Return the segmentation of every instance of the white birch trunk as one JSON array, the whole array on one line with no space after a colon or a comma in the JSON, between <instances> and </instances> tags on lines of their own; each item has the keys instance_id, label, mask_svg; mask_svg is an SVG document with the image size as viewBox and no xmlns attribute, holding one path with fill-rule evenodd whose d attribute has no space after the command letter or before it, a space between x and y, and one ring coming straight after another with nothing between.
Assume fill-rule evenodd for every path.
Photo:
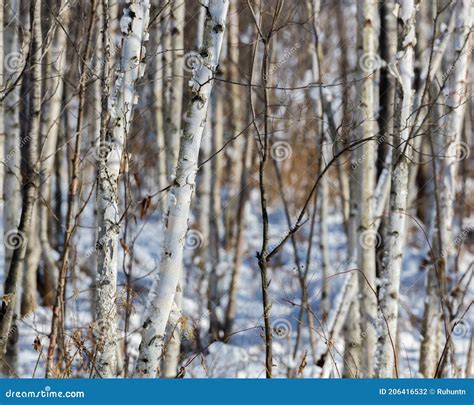
<instances>
[{"instance_id":1,"label":"white birch trunk","mask_svg":"<svg viewBox=\"0 0 474 405\"><path fill-rule=\"evenodd\" d=\"M381 324L382 334L379 338L377 374L381 378L392 378L395 362L395 341L397 334L398 308L400 277L402 265L405 231L408 189L409 160L411 155L411 144L409 140L409 135L412 128L412 121L411 117L413 93L412 87L414 74L414 47L416 43L415 30L415 16L416 12L414 0L400 0L398 21L400 42L398 46L398 68L400 77L396 92L395 115L396 116L394 142L399 146L393 160L390 202L390 208L387 233L387 244L384 268L381 287L381 307L385 319ZM405 149L407 142L409 146Z\"/></svg>"},{"instance_id":2,"label":"white birch trunk","mask_svg":"<svg viewBox=\"0 0 474 405\"><path fill-rule=\"evenodd\" d=\"M39 203L39 216L40 240L42 255L45 265L45 281L47 300L52 303L57 282L58 272L56 262L59 254L53 250L48 240L48 225L50 217L49 203L51 195L51 184L53 176L55 155L61 123L61 114L66 62L67 34L64 30L68 27L70 12L69 4L63 0L60 6L59 20L64 28L56 28L52 46L47 56L48 60L47 67L49 83L42 112L42 134L40 155L41 159L41 166L40 181L42 185L42 197Z\"/></svg>"},{"instance_id":3,"label":"white birch trunk","mask_svg":"<svg viewBox=\"0 0 474 405\"><path fill-rule=\"evenodd\" d=\"M172 151L172 160L170 159L173 171L170 180L174 177L174 172L177 160L181 128L183 77L184 49L185 1L177 0L173 0L171 8L171 27L172 64L171 68L172 75L169 99L169 106L168 113L166 117L166 140L170 144ZM171 378L176 376L181 344L179 325L179 321L181 317L184 282L183 271L181 267L180 274L180 281L178 283L174 300L174 309L171 313L167 328L168 330L167 335L170 334L163 361L163 366L162 377ZM208 240L207 236L204 240Z\"/></svg>"},{"instance_id":4,"label":"white birch trunk","mask_svg":"<svg viewBox=\"0 0 474 405\"><path fill-rule=\"evenodd\" d=\"M361 188L360 195L359 225L358 264L361 273L359 283L361 318L361 328L365 336L363 340L363 348L362 369L365 377L372 377L374 369L373 358L374 358L376 338L373 324L377 314L377 304L375 295L369 285L373 288L375 287L376 265L374 237L373 222L373 192L375 188L375 162L376 150L375 141L363 143L359 150L361 162L358 168L358 180ZM360 0L357 5L359 31L358 46L358 64L359 68L363 67L365 58L373 58L376 54L376 36L377 2L373 0ZM358 78L363 80L360 85L361 113L362 126L359 138L366 138L375 135L375 125L376 121L375 112L375 69L368 68L360 69Z\"/></svg>"},{"instance_id":5,"label":"white birch trunk","mask_svg":"<svg viewBox=\"0 0 474 405\"><path fill-rule=\"evenodd\" d=\"M232 173L228 176L229 186L229 191L227 204L225 206L225 243L227 248L235 248L236 241L235 236L237 229L234 216L238 207L240 192L240 182L242 170L243 137L241 136L232 141L227 150L229 158L229 173ZM239 51L239 19L238 0L231 0L229 6L229 22L228 26L226 47L228 60L227 69L228 69L227 78L232 82L239 82L240 78L239 65L240 52ZM229 123L230 127L230 137L236 136L243 128L242 90L240 86L231 84L229 90L232 102L232 106Z\"/></svg>"},{"instance_id":6,"label":"white birch trunk","mask_svg":"<svg viewBox=\"0 0 474 405\"><path fill-rule=\"evenodd\" d=\"M98 354L95 366L97 377L110 377L116 374L117 334L116 315L118 238L120 230L120 221L121 215L118 209L118 201L120 166L124 149L124 145L132 117L133 106L136 102L135 83L143 74L145 53L144 42L148 40L148 29L150 0L131 0L123 15L120 24L122 31L122 44L121 57L117 71L117 77L110 110L113 128L105 138L101 138L98 178L97 208L98 228L97 253L96 308L96 315L98 347Z\"/></svg>"},{"instance_id":7,"label":"white birch trunk","mask_svg":"<svg viewBox=\"0 0 474 405\"><path fill-rule=\"evenodd\" d=\"M470 40L472 24L471 20L472 4L469 0L455 1L454 60L451 81L446 99L447 108L442 136L443 150L443 158L440 163L439 208L439 243L441 258L438 262L438 270L441 281L441 294L447 294L447 287L443 285L448 277L452 256L452 232L456 196L457 176L459 165L459 155L465 153L465 146L461 142L461 138L467 102L470 96L469 91L469 63L471 59L471 40ZM450 359L455 346L450 341L443 360L443 364L440 371L443 377L453 377L452 373L454 369ZM450 321L448 312L443 304L444 322Z\"/></svg>"},{"instance_id":8,"label":"white birch trunk","mask_svg":"<svg viewBox=\"0 0 474 405\"><path fill-rule=\"evenodd\" d=\"M4 70L5 61L4 42L4 4L3 0L0 6L0 88L5 88L6 80L6 76ZM0 157L2 161L5 153L5 130L4 113L5 105L3 97L0 100ZM4 176L5 166L2 164L0 164L0 186L3 187L4 181ZM0 199L3 199L3 191L1 195Z\"/></svg>"},{"instance_id":9,"label":"white birch trunk","mask_svg":"<svg viewBox=\"0 0 474 405\"><path fill-rule=\"evenodd\" d=\"M40 131L41 90L42 76L41 72L42 42L41 17L41 2L37 0L29 3L31 27L30 31L32 36L29 58L29 67L28 77L32 86L26 90L29 97L29 113L30 119L28 133L23 133L21 142L24 142L22 153L22 161L24 165L24 170L22 174L22 187L23 197L21 213L17 231L12 233L7 241L12 244L13 251L7 276L5 282L4 296L0 312L0 362L3 367L8 342L14 317L17 312L17 301L20 288L23 267L26 253L27 239L30 233L33 208L37 196L39 167L38 162L38 141L37 137Z\"/></svg>"},{"instance_id":10,"label":"white birch trunk","mask_svg":"<svg viewBox=\"0 0 474 405\"><path fill-rule=\"evenodd\" d=\"M20 143L20 114L19 110L21 81L10 93L5 101L5 129L9 135L5 140L5 155L2 159L4 168L3 196L4 200L3 223L4 235L9 235L17 228L20 214L19 209L21 202ZM10 0L8 10L8 20L11 22L5 32L5 54L20 54L21 50L18 33L19 27L19 0ZM13 250L5 243L5 269L9 268Z\"/></svg>"},{"instance_id":11,"label":"white birch trunk","mask_svg":"<svg viewBox=\"0 0 474 405\"><path fill-rule=\"evenodd\" d=\"M335 350L333 350L336 343L336 339L339 335L343 327L346 320L354 298L356 296L358 276L356 272L353 271L346 276L346 280L336 300L338 304L337 308L335 308L328 321L329 326L328 329L329 332L325 336L327 348L324 355L324 363L320 378L328 378L330 375L334 367L334 360L338 357ZM351 270L351 268L348 269L352 271L355 267L355 263Z\"/></svg>"},{"instance_id":12,"label":"white birch trunk","mask_svg":"<svg viewBox=\"0 0 474 405\"><path fill-rule=\"evenodd\" d=\"M200 51L203 63L195 69L191 82L191 96L180 147L180 151L175 180L169 194L169 207L164 230L164 237L161 253L160 267L151 289L147 306L147 314L143 327L138 361L135 376L140 377L153 377L157 375L164 342L165 329L169 317L179 278L192 195L194 188L200 145L205 123L210 96L213 85L213 79L219 60L220 52L223 40L228 4L228 0L210 0L205 23L203 46Z\"/></svg>"},{"instance_id":13,"label":"white birch trunk","mask_svg":"<svg viewBox=\"0 0 474 405\"><path fill-rule=\"evenodd\" d=\"M470 56L471 52L470 48L471 12L471 3L467 0L458 0L455 4L454 53L454 62L451 80L446 101L448 109L444 124L445 132L441 134L444 144L443 152L445 157L441 161L440 167L441 179L439 190L440 204L440 233L441 239L440 244L441 252L446 252L445 263L448 259L452 238L452 229L456 189L456 177L458 169L458 156L465 112L469 94L467 85L470 80L468 76Z\"/></svg>"},{"instance_id":14,"label":"white birch trunk","mask_svg":"<svg viewBox=\"0 0 474 405\"><path fill-rule=\"evenodd\" d=\"M165 84L164 88L165 94L164 122L165 136L166 160L168 182L174 181L175 171L178 156L181 131L183 84L184 35L183 28L185 25L185 5L183 0L172 0L169 10L169 18L163 26L163 55L165 59L163 68ZM167 54L171 53L171 63L169 64Z\"/></svg>"},{"instance_id":15,"label":"white birch trunk","mask_svg":"<svg viewBox=\"0 0 474 405\"><path fill-rule=\"evenodd\" d=\"M9 236L15 232L19 224L21 200L21 176L20 167L21 163L20 140L20 103L21 79L5 100L5 131L10 135L5 138L5 154L2 158L4 169L3 194L3 221L4 241L9 240ZM19 0L9 0L7 18L10 22L5 30L5 55L20 55L21 49L19 41L19 16L20 4ZM20 298L16 306L12 324L12 330L7 349L7 360L9 367L16 369L18 357L18 329L16 322L20 309ZM10 243L4 243L5 252L4 259L4 270L10 267L13 250ZM3 81L4 85L8 79L6 71ZM10 370L3 370L7 376Z\"/></svg>"},{"instance_id":16,"label":"white birch trunk","mask_svg":"<svg viewBox=\"0 0 474 405\"><path fill-rule=\"evenodd\" d=\"M152 66L150 74L151 80L153 84L153 111L154 129L156 132L156 145L158 153L157 171L158 181L158 189L160 190L167 186L166 163L165 157L166 155L164 130L163 97L163 57L161 52L163 52L162 37L161 18L159 22L150 28L154 46L156 46L156 57L153 57L151 62ZM160 198L160 210L163 214L166 208L164 198ZM155 8L159 8L159 1L155 1Z\"/></svg>"}]
</instances>

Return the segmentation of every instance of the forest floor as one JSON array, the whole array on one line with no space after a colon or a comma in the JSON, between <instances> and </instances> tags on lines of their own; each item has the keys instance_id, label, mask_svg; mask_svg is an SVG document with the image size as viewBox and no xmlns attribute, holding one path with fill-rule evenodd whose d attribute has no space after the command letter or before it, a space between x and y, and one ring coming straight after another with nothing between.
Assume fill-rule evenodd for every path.
<instances>
[{"instance_id":1,"label":"forest floor","mask_svg":"<svg viewBox=\"0 0 474 405\"><path fill-rule=\"evenodd\" d=\"M235 333L227 344L218 341L208 346L207 335L209 320L206 301L196 301L197 289L204 291L205 284L200 284L202 272L192 246L185 250L186 281L182 333L183 347L188 351L194 338L191 324L199 328L202 353L188 352L183 355L187 377L225 377L254 378L265 377L264 362L265 355L260 278L255 255L261 244L261 224L258 210L250 209L259 205L258 193L254 192L247 206L245 231L247 243L239 283L237 302L237 318L233 329ZM401 278L401 301L398 343L400 348L399 373L401 377L417 377L421 319L423 313L426 273L420 269L423 253L423 233L413 225L410 229ZM292 246L289 242L272 264L270 292L272 300L272 326L280 331L274 338L274 373L276 377L288 377L288 367L297 368L301 360L301 353L295 360L292 355L297 330L300 296L300 291ZM85 213L76 236L77 265L68 280L66 318L66 335L82 338L86 347L91 345L90 334L93 273L95 256L94 252L93 212ZM135 237L133 271L135 293L130 330L136 332L129 335L129 353L136 359L140 336L138 330L141 324L148 289L159 262L159 240L161 220L158 214L152 214L148 220L129 228L129 233ZM50 325L51 309L39 305L34 313L26 315L19 321L20 341L17 375L21 377L43 377ZM337 297L347 274L336 274L346 270L346 241L341 215L333 211L328 218L331 275L331 308L335 308ZM319 248L319 232L315 231L313 240L314 246L308 274L310 303L316 316L320 315L320 295L322 283ZM469 325L474 324L474 310L456 328L453 337L459 362L463 366L467 356L470 334ZM230 271L230 258L223 253L218 267L221 302L219 313L223 315L227 299ZM277 243L288 229L283 210L272 210L270 217L271 244ZM71 339L67 339L69 353L73 360L73 376L88 377L84 367L88 362L87 352L80 352ZM317 377L320 371L319 367L313 365L307 327L303 331L301 348L308 351L308 364L304 370L304 377ZM119 290L118 305L122 335L125 309L125 277L122 269L119 275ZM318 358L326 348L323 337L327 326L316 321ZM461 275L474 260L474 252L463 248L460 265ZM296 235L301 262L305 263L306 245L304 235ZM336 342L336 360L340 371L342 365L343 341L340 337ZM474 218L470 218L463 227L474 226ZM42 344L40 349L33 344L38 336ZM474 283L471 283L470 296L474 296ZM305 226L300 232L307 233L309 227Z\"/></svg>"}]
</instances>

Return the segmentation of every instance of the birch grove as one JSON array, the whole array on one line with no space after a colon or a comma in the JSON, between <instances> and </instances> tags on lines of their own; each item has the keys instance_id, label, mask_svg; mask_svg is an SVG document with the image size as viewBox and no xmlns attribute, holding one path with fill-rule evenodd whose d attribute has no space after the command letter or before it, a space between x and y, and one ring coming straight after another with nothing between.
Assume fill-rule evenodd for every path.
<instances>
[{"instance_id":1,"label":"birch grove","mask_svg":"<svg viewBox=\"0 0 474 405\"><path fill-rule=\"evenodd\" d=\"M5 0L0 7L0 169L3 254L1 258L0 369L4 377L91 378L468 378L473 375L474 287L474 240L472 126L472 5L470 1L360 0L332 1L236 0Z\"/></svg>"}]
</instances>

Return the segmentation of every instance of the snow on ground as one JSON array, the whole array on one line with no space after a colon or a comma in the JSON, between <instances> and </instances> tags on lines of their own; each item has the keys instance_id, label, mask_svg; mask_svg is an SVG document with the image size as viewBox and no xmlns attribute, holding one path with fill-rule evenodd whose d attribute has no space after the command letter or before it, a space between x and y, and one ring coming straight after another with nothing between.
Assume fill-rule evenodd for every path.
<instances>
[{"instance_id":1,"label":"snow on ground","mask_svg":"<svg viewBox=\"0 0 474 405\"><path fill-rule=\"evenodd\" d=\"M246 235L247 245L241 271L237 300L237 316L234 328L235 333L227 344L218 341L208 346L206 334L209 323L206 302L195 300L201 271L191 258L196 252L190 248L186 250L185 268L187 272L183 315L200 328L201 353L190 352L185 355L186 377L247 377L260 378L265 376L264 361L265 355L260 280L255 254L261 243L261 224L258 211L251 208L258 206L258 195L253 193L246 212ZM293 359L292 353L296 336L300 297L292 246L287 242L282 252L275 260L271 273L272 322L275 327L283 328L283 333L274 336L274 372L276 377L288 377L288 367L298 367L301 357ZM400 347L400 377L417 377L420 338L420 324L424 306L425 274L420 268L421 244L411 244L406 248L402 275L399 343ZM75 239L78 261L82 270L76 270L69 281L67 295L67 337L79 336L87 347L91 348L90 325L92 321L91 292L93 268L95 259L93 221L93 212L86 212ZM137 292L132 313L129 340L129 351L133 357L137 356L140 337L139 328L143 318L146 296L159 262L159 242L161 231L161 218L154 212L147 221L131 226L129 231L135 236L133 272ZM51 315L50 309L39 306L35 312L19 320L20 348L18 373L20 377L44 376L44 369ZM346 269L346 240L339 212L332 212L328 218L331 270L333 274ZM318 246L319 232L315 232L313 254L309 271L309 295L313 311L318 315L321 281ZM465 365L473 316L472 310L453 334L460 364ZM270 221L271 243L277 243L287 230L284 213L280 209L271 211ZM224 255L218 271L221 275L221 294L225 295L229 280L230 258ZM79 367L82 359L87 360L87 353L77 354L77 346L68 338L70 354L74 354L74 366ZM331 277L332 305L343 283L344 276ZM308 363L312 365L308 332L304 327L301 347L308 352ZM465 248L460 267L465 270L474 259L474 255ZM318 341L318 356L326 350L320 325L316 322ZM303 372L306 377L317 377L320 371L318 367L308 365ZM183 345L187 348L191 347L192 332L182 330ZM338 339L336 357L340 369L343 349L342 339ZM119 295L125 291L125 277L121 269L119 276ZM298 243L300 258L305 263L306 243ZM410 234L415 240L421 238L420 232L415 230ZM38 336L41 341L42 349L32 345ZM122 331L124 312L118 304ZM87 377L86 372L75 370L74 375ZM300 230L307 236L308 226ZM474 218L464 225L473 226ZM0 260L3 261L3 249L0 249ZM474 296L474 287L471 287L470 297ZM227 297L221 303L226 305Z\"/></svg>"}]
</instances>

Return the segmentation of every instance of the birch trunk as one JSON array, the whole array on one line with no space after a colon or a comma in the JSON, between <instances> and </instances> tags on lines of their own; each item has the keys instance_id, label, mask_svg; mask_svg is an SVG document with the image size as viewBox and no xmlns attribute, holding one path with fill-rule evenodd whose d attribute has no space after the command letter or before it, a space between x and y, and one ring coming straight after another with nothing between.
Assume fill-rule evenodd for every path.
<instances>
[{"instance_id":1,"label":"birch trunk","mask_svg":"<svg viewBox=\"0 0 474 405\"><path fill-rule=\"evenodd\" d=\"M235 320L237 307L237 296L240 271L243 257L244 245L245 206L248 200L250 190L248 186L249 174L252 158L253 144L252 139L248 137L244 145L243 158L244 163L240 182L242 191L239 196L239 202L236 217L237 226L236 233L236 243L232 261L232 270L231 279L229 287L228 300L226 311L224 327L224 336L231 335L233 324Z\"/></svg>"},{"instance_id":2,"label":"birch trunk","mask_svg":"<svg viewBox=\"0 0 474 405\"><path fill-rule=\"evenodd\" d=\"M199 52L204 62L194 70L191 82L191 96L180 146L180 151L175 180L169 194L168 214L165 222L164 237L161 253L160 270L151 288L147 306L147 314L143 328L138 360L135 373L137 377L154 377L158 373L160 357L162 353L165 330L179 278L179 271L181 267L187 224L190 212L191 199L195 182L201 138L203 133L210 96L213 85L213 77L218 65L220 52L223 40L228 4L228 0L210 0L205 23L203 46Z\"/></svg>"},{"instance_id":3,"label":"birch trunk","mask_svg":"<svg viewBox=\"0 0 474 405\"><path fill-rule=\"evenodd\" d=\"M234 220L234 215L238 205L241 190L240 183L242 168L243 138L239 137L233 140L227 153L229 154L229 192L228 199L225 209L225 243L227 248L235 249L236 239L236 224ZM239 59L240 55L239 48L239 11L237 8L238 0L230 0L229 5L229 20L227 36L228 41L227 54L228 58L227 69L227 76L229 81L234 82L239 82L240 78L239 66ZM240 86L231 84L229 89L232 102L232 107L230 117L230 137L236 136L243 128L242 90Z\"/></svg>"},{"instance_id":4,"label":"birch trunk","mask_svg":"<svg viewBox=\"0 0 474 405\"><path fill-rule=\"evenodd\" d=\"M440 282L441 294L447 297L448 293L446 283L449 274L452 256L452 232L456 195L457 177L459 165L459 154L465 153L461 141L466 105L470 97L468 84L471 80L469 76L469 63L471 59L471 40L470 40L472 24L471 20L472 2L465 0L455 1L454 60L451 81L446 99L447 109L443 125L446 132L442 133L443 157L440 163L439 203L438 232L440 243L440 260L438 260L438 278ZM450 364L454 346L450 340L447 341L447 349L437 376L452 377ZM447 310L442 304L443 318L444 322L451 321Z\"/></svg>"},{"instance_id":5,"label":"birch trunk","mask_svg":"<svg viewBox=\"0 0 474 405\"><path fill-rule=\"evenodd\" d=\"M375 188L375 162L376 148L373 142L366 142L359 149L361 163L357 169L357 175L360 186L359 226L358 265L361 272L359 282L361 318L361 328L364 333L362 367L364 377L373 377L374 367L373 361L375 350L376 337L373 323L377 314L377 305L376 298L371 288L375 288L376 274L376 267L373 222L373 192ZM360 112L362 121L360 138L366 138L375 135L375 83L374 76L376 67L369 64L365 65L364 61L376 57L376 32L377 2L373 0L362 0L357 3L357 10L359 30L358 39L358 56L359 76L362 80L360 90L361 108Z\"/></svg>"},{"instance_id":6,"label":"birch trunk","mask_svg":"<svg viewBox=\"0 0 474 405\"><path fill-rule=\"evenodd\" d=\"M169 7L169 19L161 26L164 30L162 40L163 40L164 74L165 83L164 88L165 95L164 100L165 105L164 112L165 113L164 120L167 175L169 184L175 178L175 170L178 157L179 147L179 142L181 131L183 83L183 72L184 34L182 29L185 25L184 17L185 9L184 1L180 0L173 0ZM168 53L171 52L171 61L168 60Z\"/></svg>"},{"instance_id":7,"label":"birch trunk","mask_svg":"<svg viewBox=\"0 0 474 405\"><path fill-rule=\"evenodd\" d=\"M353 271L346 276L346 280L336 301L338 303L337 307L330 315L328 322L329 325L328 332L325 337L327 348L323 356L324 360L324 363L320 378L328 378L333 370L335 358L333 352L337 352L333 350L336 343L336 339L341 331L350 311L353 306L353 301L357 291L357 285L358 277L357 272ZM350 318L348 322L352 322Z\"/></svg>"},{"instance_id":8,"label":"birch trunk","mask_svg":"<svg viewBox=\"0 0 474 405\"><path fill-rule=\"evenodd\" d=\"M5 101L5 131L10 135L5 138L5 154L4 158L2 157L4 168L3 197L3 219L4 241L8 240L9 235L15 233L18 226L20 214L18 209L21 205L21 175L20 168L21 164L20 145L20 101L22 79L20 79ZM11 0L8 4L8 10L7 17L10 22L8 26L5 30L5 54L20 54L21 48L19 41L19 34L20 4L19 0ZM12 327L12 331L7 348L6 359L9 367L4 367L4 375L10 374L9 366L15 369L17 365L18 355L18 328L16 324L16 319L19 313L19 306L18 304L13 316ZM9 243L4 243L5 251L4 269L9 269L12 256L14 251ZM6 83L6 75L3 82Z\"/></svg>"},{"instance_id":9,"label":"birch trunk","mask_svg":"<svg viewBox=\"0 0 474 405\"><path fill-rule=\"evenodd\" d=\"M23 200L20 220L17 231L11 234L8 242L14 250L6 279L2 307L0 311L0 359L3 366L9 336L17 303L17 295L19 291L22 269L24 263L33 209L37 194L39 169L38 160L38 138L40 121L41 101L41 46L42 42L41 19L41 0L35 0L30 2L30 14L32 39L29 59L30 71L29 108L30 118L28 132L22 135L23 150L24 156L22 162Z\"/></svg>"},{"instance_id":10,"label":"birch trunk","mask_svg":"<svg viewBox=\"0 0 474 405\"><path fill-rule=\"evenodd\" d=\"M4 71L5 69L5 57L6 53L4 51L4 6L3 1L0 7L0 86L2 89L6 87L6 76ZM5 123L4 119L5 115L5 104L4 99L2 96L0 99L0 159L4 160L3 159L5 152ZM4 176L5 168L3 164L0 164L0 186L3 187L4 181ZM3 193L2 191L0 199L3 199Z\"/></svg>"},{"instance_id":11,"label":"birch trunk","mask_svg":"<svg viewBox=\"0 0 474 405\"><path fill-rule=\"evenodd\" d=\"M180 0L173 0L171 12L172 77L172 84L170 88L169 101L169 107L166 124L167 130L166 134L168 142L172 145L173 155L173 170L176 166L178 151L179 140L181 133L183 76L184 50L185 2ZM164 351L163 368L162 376L166 378L172 378L176 376L181 344L179 323L182 311L182 306L184 282L182 265L181 263L180 275L180 279L177 286L174 301L174 308L171 312L166 335L169 337L167 346ZM209 232L204 228L208 228L209 208L208 188L210 185L209 173L205 174L210 168L204 166L203 176L203 183L207 186L203 189L205 197L201 204L200 215L200 223L201 230L204 236L201 241L200 245L201 257L201 262L205 269L206 258L204 254L205 250L203 244L207 243ZM171 173L174 179L175 173ZM204 212L201 210L205 205Z\"/></svg>"},{"instance_id":12,"label":"birch trunk","mask_svg":"<svg viewBox=\"0 0 474 405\"><path fill-rule=\"evenodd\" d=\"M433 378L438 360L438 337L441 326L440 321L438 280L435 266L432 263L434 259L429 246L427 248L425 263L428 264L427 269L426 292L423 317L421 325L421 339L419 365L419 373L428 378ZM436 235L436 227L437 207L436 198L431 198L431 203L429 207L430 213L428 227L428 240L435 244L432 248L436 251L439 247L439 241ZM436 196L437 187L437 183L435 175L437 165L433 164L433 169L432 173L433 180L428 184L427 191L428 195ZM433 122L439 122L443 113L440 106L433 111L427 124L428 127L434 127ZM432 148L435 156L440 156L444 151ZM438 131L431 130L430 136L434 138L438 136Z\"/></svg>"},{"instance_id":13,"label":"birch trunk","mask_svg":"<svg viewBox=\"0 0 474 405\"><path fill-rule=\"evenodd\" d=\"M25 259L25 264L23 272L20 316L24 316L34 312L37 304L36 300L37 292L37 273L41 256L41 250L39 238L39 224L38 205L36 200L33 209L30 227L31 229L29 234L26 254Z\"/></svg>"},{"instance_id":14,"label":"birch trunk","mask_svg":"<svg viewBox=\"0 0 474 405\"><path fill-rule=\"evenodd\" d=\"M178 283L174 299L174 304L170 314L167 329L168 329L166 334L168 337L166 347L164 351L163 368L161 375L161 377L168 378L173 378L177 377L181 344L181 329L180 324L182 313L183 290L182 287L184 281L182 276L183 272L181 268L181 278Z\"/></svg>"},{"instance_id":15,"label":"birch trunk","mask_svg":"<svg viewBox=\"0 0 474 405\"><path fill-rule=\"evenodd\" d=\"M20 113L19 109L20 101L20 94L21 80L11 92L5 100L5 130L9 135L5 140L5 156L3 161L4 171L3 195L4 201L3 223L4 235L5 240L17 228L19 219L19 212L18 208L21 204L21 178L20 167L21 163L20 154ZM6 54L20 53L21 48L20 46L18 33L19 27L19 9L20 4L19 0L10 0L8 18L11 22L5 32L6 45L5 50ZM5 269L9 268L13 250L8 244L5 244Z\"/></svg>"},{"instance_id":16,"label":"birch trunk","mask_svg":"<svg viewBox=\"0 0 474 405\"><path fill-rule=\"evenodd\" d=\"M118 240L120 229L120 221L121 215L118 209L118 201L120 166L124 150L124 146L132 118L133 106L137 100L135 89L136 81L144 74L144 63L145 53L144 42L148 40L148 29L150 4L149 0L132 0L124 11L121 21L122 37L122 48L110 110L113 127L111 131L107 131L104 122L101 135L100 156L98 178L97 209L98 226L97 253L97 281L96 300L97 304L96 321L98 326L97 335L99 341L96 365L96 377L110 377L116 374L117 358L117 324L116 308L117 290ZM106 53L109 53L109 44L106 37L104 47ZM105 71L102 80L106 80Z\"/></svg>"},{"instance_id":17,"label":"birch trunk","mask_svg":"<svg viewBox=\"0 0 474 405\"><path fill-rule=\"evenodd\" d=\"M326 321L329 313L331 296L330 275L329 241L328 228L328 223L327 219L329 215L328 208L329 188L328 177L324 175L321 181L320 200L320 250L322 261L322 278L321 312L322 322ZM328 145L332 145L324 135L324 129L321 133L323 137L322 148L323 158L323 162L327 162L329 157Z\"/></svg>"},{"instance_id":18,"label":"birch trunk","mask_svg":"<svg viewBox=\"0 0 474 405\"><path fill-rule=\"evenodd\" d=\"M48 88L50 89L46 95L42 113L41 165L40 179L42 186L42 197L39 203L40 239L43 260L45 265L45 304L52 304L54 297L54 287L57 283L58 273L56 262L58 254L51 247L48 236L50 209L48 205L50 200L56 148L58 144L58 135L60 131L65 69L66 65L67 34L66 30L69 24L70 10L69 4L63 0L60 5L58 18L62 26L55 30L55 34L50 52L48 52L47 75L49 82Z\"/></svg>"},{"instance_id":19,"label":"birch trunk","mask_svg":"<svg viewBox=\"0 0 474 405\"><path fill-rule=\"evenodd\" d=\"M407 212L408 178L410 157L412 152L409 136L412 126L412 118L411 120L414 68L414 47L416 43L415 28L415 5L413 0L399 0L398 5L398 35L399 39L398 50L399 60L398 58L399 82L396 88L394 142L397 149L393 161L390 200L390 208L387 233L387 244L384 270L382 274L381 295L381 309L385 318L381 325L382 331L378 344L378 367L377 374L379 378L389 378L393 376L394 366L398 376L395 354L395 339L397 335L398 307L400 279L402 264Z\"/></svg>"},{"instance_id":20,"label":"birch trunk","mask_svg":"<svg viewBox=\"0 0 474 405\"><path fill-rule=\"evenodd\" d=\"M156 133L156 145L158 153L157 171L158 181L158 189L160 190L167 187L165 138L164 131L163 91L163 73L164 69L162 52L164 52L162 44L162 37L161 18L159 22L150 27L150 31L152 38L152 44L156 49L156 57L153 57L151 62L152 66L149 73L153 86L153 117L154 129ZM160 210L163 214L166 208L164 198L160 198ZM157 0L151 5L158 9L161 2Z\"/></svg>"},{"instance_id":21,"label":"birch trunk","mask_svg":"<svg viewBox=\"0 0 474 405\"><path fill-rule=\"evenodd\" d=\"M441 160L440 169L441 180L439 188L440 204L440 228L439 233L441 237L440 250L445 253L444 262L447 263L452 240L452 230L456 189L456 179L459 163L459 150L462 130L468 97L468 77L470 56L471 14L471 3L467 0L460 0L455 3L455 11L456 18L454 34L454 61L450 86L446 100L447 110L443 124L445 131L442 135L443 148L445 157Z\"/></svg>"},{"instance_id":22,"label":"birch trunk","mask_svg":"<svg viewBox=\"0 0 474 405\"><path fill-rule=\"evenodd\" d=\"M211 149L210 153L214 156L211 162L208 162L211 166L210 170L212 174L211 184L210 207L210 222L209 255L211 259L210 264L211 268L210 271L217 276L218 266L220 262L221 219L222 215L221 204L222 170L222 154L214 155L223 147L224 132L223 109L223 98L221 92L214 92L213 97L212 112L211 117L212 125ZM216 282L214 283L216 287L214 289L217 303L218 300L217 277L215 277ZM217 318L217 314L211 315L215 321ZM217 322L219 330L221 325Z\"/></svg>"}]
</instances>

